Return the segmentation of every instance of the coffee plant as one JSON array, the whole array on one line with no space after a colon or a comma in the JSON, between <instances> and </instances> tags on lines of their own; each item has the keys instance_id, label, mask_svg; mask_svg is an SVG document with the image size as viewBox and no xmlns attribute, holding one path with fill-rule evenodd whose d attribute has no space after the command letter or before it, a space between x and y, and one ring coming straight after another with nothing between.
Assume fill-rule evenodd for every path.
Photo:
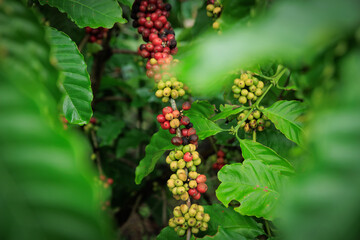
<instances>
[{"instance_id":1,"label":"coffee plant","mask_svg":"<svg viewBox=\"0 0 360 240\"><path fill-rule=\"evenodd\" d=\"M360 233L357 227L359 194L360 116L358 109L360 102L360 2L355 0L272 1L268 0L100 0L61 1L57 0L2 0L0 6L0 202L3 207L0 216L0 239L62 239L90 240L125 239L189 240L197 239L320 240L357 239Z\"/></svg>"}]
</instances>

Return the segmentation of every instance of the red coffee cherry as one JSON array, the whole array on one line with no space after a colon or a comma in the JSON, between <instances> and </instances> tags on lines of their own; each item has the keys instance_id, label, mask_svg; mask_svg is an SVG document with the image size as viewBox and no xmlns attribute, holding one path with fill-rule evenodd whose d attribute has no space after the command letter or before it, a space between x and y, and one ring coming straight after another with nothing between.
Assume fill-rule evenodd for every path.
<instances>
[{"instance_id":1,"label":"red coffee cherry","mask_svg":"<svg viewBox=\"0 0 360 240\"><path fill-rule=\"evenodd\" d=\"M183 125L187 125L191 122L190 121L189 117L185 116L181 118L181 124Z\"/></svg>"},{"instance_id":2,"label":"red coffee cherry","mask_svg":"<svg viewBox=\"0 0 360 240\"><path fill-rule=\"evenodd\" d=\"M181 129L182 136L187 137L188 135L188 129L184 128L185 129Z\"/></svg>"},{"instance_id":3,"label":"red coffee cherry","mask_svg":"<svg viewBox=\"0 0 360 240\"><path fill-rule=\"evenodd\" d=\"M178 146L182 145L183 141L182 142L182 138L178 137L173 137L171 141L173 145Z\"/></svg>"},{"instance_id":4,"label":"red coffee cherry","mask_svg":"<svg viewBox=\"0 0 360 240\"><path fill-rule=\"evenodd\" d=\"M205 175L202 174L200 175L196 178L196 182L199 183L205 183L207 179Z\"/></svg>"},{"instance_id":5,"label":"red coffee cherry","mask_svg":"<svg viewBox=\"0 0 360 240\"><path fill-rule=\"evenodd\" d=\"M199 193L205 193L207 191L208 187L205 183L200 183L197 185L197 189Z\"/></svg>"},{"instance_id":6,"label":"red coffee cherry","mask_svg":"<svg viewBox=\"0 0 360 240\"><path fill-rule=\"evenodd\" d=\"M194 196L198 194L198 192L196 188L192 188L188 190L188 194L193 197Z\"/></svg>"},{"instance_id":7,"label":"red coffee cherry","mask_svg":"<svg viewBox=\"0 0 360 240\"><path fill-rule=\"evenodd\" d=\"M170 128L169 130L170 134L176 134L176 129L174 128Z\"/></svg>"},{"instance_id":8,"label":"red coffee cherry","mask_svg":"<svg viewBox=\"0 0 360 240\"><path fill-rule=\"evenodd\" d=\"M113 185L113 179L112 178L108 178L107 181L107 183L111 185L112 183Z\"/></svg>"},{"instance_id":9,"label":"red coffee cherry","mask_svg":"<svg viewBox=\"0 0 360 240\"><path fill-rule=\"evenodd\" d=\"M186 152L188 153L185 153L183 158L185 162L189 162L192 161L193 157L191 153L190 152Z\"/></svg>"},{"instance_id":10,"label":"red coffee cherry","mask_svg":"<svg viewBox=\"0 0 360 240\"><path fill-rule=\"evenodd\" d=\"M198 135L194 134L192 135L190 135L189 138L189 142L193 144L197 143L198 139Z\"/></svg>"},{"instance_id":11,"label":"red coffee cherry","mask_svg":"<svg viewBox=\"0 0 360 240\"><path fill-rule=\"evenodd\" d=\"M165 116L163 114L159 114L157 117L157 121L160 123L162 123L166 121Z\"/></svg>"},{"instance_id":12,"label":"red coffee cherry","mask_svg":"<svg viewBox=\"0 0 360 240\"><path fill-rule=\"evenodd\" d=\"M217 156L223 158L225 155L225 153L221 150L220 149L217 153Z\"/></svg>"},{"instance_id":13,"label":"red coffee cherry","mask_svg":"<svg viewBox=\"0 0 360 240\"><path fill-rule=\"evenodd\" d=\"M197 195L192 196L194 200L199 200L201 198L201 194L199 193L195 194Z\"/></svg>"},{"instance_id":14,"label":"red coffee cherry","mask_svg":"<svg viewBox=\"0 0 360 240\"><path fill-rule=\"evenodd\" d=\"M162 112L164 116L168 113L172 113L173 111L173 110L170 106L166 106L168 107L163 108Z\"/></svg>"},{"instance_id":15,"label":"red coffee cherry","mask_svg":"<svg viewBox=\"0 0 360 240\"><path fill-rule=\"evenodd\" d=\"M168 121L164 121L166 122L161 123L161 128L165 130L169 129L170 127L170 122Z\"/></svg>"},{"instance_id":16,"label":"red coffee cherry","mask_svg":"<svg viewBox=\"0 0 360 240\"><path fill-rule=\"evenodd\" d=\"M188 131L188 136L190 136L196 134L196 130L193 128L189 128Z\"/></svg>"},{"instance_id":17,"label":"red coffee cherry","mask_svg":"<svg viewBox=\"0 0 360 240\"><path fill-rule=\"evenodd\" d=\"M191 103L187 101L188 102L184 102L182 105L182 109L185 110L189 110L191 107Z\"/></svg>"}]
</instances>

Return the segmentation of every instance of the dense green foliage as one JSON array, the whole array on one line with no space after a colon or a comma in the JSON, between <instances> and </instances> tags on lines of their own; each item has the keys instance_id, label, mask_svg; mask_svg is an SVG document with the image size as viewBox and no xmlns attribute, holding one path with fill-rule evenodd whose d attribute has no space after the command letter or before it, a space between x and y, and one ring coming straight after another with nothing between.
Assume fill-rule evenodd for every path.
<instances>
[{"instance_id":1,"label":"dense green foliage","mask_svg":"<svg viewBox=\"0 0 360 240\"><path fill-rule=\"evenodd\" d=\"M222 1L222 13L216 20L220 25L219 31L212 28L213 20L207 16L206 1L167 1L172 4L170 20L175 30L178 43L180 64L173 71L190 89L184 99L194 102L186 114L194 125L200 140L199 149L203 164L199 169L207 176L209 189L199 202L211 216L208 230L198 236L202 239L327 239L355 239L358 235L360 171L360 125L359 121L360 87L360 3L355 0L272 1L266 0ZM118 239L182 239L166 224L176 203L165 186L171 173L165 161L166 153L173 148L170 134L159 127L156 117L166 105L154 96L154 82L146 77L145 62L136 54L137 48L143 41L139 39L130 19L132 0L70 1L24 1L0 0L0 204L3 208L0 215L0 239L114 239L115 233ZM264 93L250 104L241 105L233 96L231 85L247 71L265 83ZM263 105L262 113L272 124L263 131L245 133L242 125L246 120L236 119L240 113L248 109L247 116ZM110 29L100 40L90 42L84 27L102 27ZM226 153L224 167L219 171L213 168L219 148Z\"/></svg>"}]
</instances>

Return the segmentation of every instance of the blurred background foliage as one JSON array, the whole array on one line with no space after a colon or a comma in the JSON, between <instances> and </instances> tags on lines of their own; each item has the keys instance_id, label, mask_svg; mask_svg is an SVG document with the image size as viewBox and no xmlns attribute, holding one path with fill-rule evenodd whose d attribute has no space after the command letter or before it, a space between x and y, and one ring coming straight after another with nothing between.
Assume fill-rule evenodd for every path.
<instances>
[{"instance_id":1,"label":"blurred background foliage","mask_svg":"<svg viewBox=\"0 0 360 240\"><path fill-rule=\"evenodd\" d=\"M4 206L0 218L0 235L2 239L110 239L112 226L118 239L154 239L165 225L175 203L166 187L166 182L171 173L162 157L151 174L138 185L135 184L135 168L145 156L145 148L159 128L155 118L164 105L152 94L155 86L145 75L143 59L134 54L141 41L131 25L130 12L131 0L118 0L127 23L115 24L104 44L83 44L85 32L56 8L30 0L25 4L17 1L4 0L0 4L0 205ZM257 136L257 140L291 162L299 173L290 186L279 214L283 217L274 221L271 227L279 239L357 239L360 210L358 204L360 197L359 159L360 131L359 119L360 63L360 2L355 0L272 1L268 0L222 0L224 10L219 20L221 26L220 31L212 30L212 19L206 16L206 2L198 0L187 1L169 0L173 7L170 20L176 32L181 63L176 72L192 91L191 100L208 100L218 110L221 104L236 104L231 95L231 82L244 69L266 76L273 76L279 63L289 69L279 81L278 89L273 87L262 103L267 108L277 100L297 100L305 102L310 108L305 117L305 148L298 147L273 127ZM53 27L65 33L79 46L91 78L97 77L98 84L92 86L94 97L92 107L96 121L81 127L59 122L61 95L57 84L61 71L53 67L54 59L50 57L50 36L45 31L44 25ZM202 141L199 150L205 162L199 172L205 172L209 180L209 190L200 203L205 204L219 203L214 192L219 184L216 171L211 168L216 159L216 150L223 148L228 163L243 162L239 145L227 131ZM229 119L217 121L220 127L228 129L237 123ZM111 185L96 180L101 173L115 182ZM210 210L214 219L221 218L222 211ZM264 223L259 219L249 219L248 224ZM114 220L113 226L109 225L109 218ZM108 49L120 50L111 54ZM263 229L259 227L258 234L262 234ZM250 138L242 133L242 138Z\"/></svg>"}]
</instances>

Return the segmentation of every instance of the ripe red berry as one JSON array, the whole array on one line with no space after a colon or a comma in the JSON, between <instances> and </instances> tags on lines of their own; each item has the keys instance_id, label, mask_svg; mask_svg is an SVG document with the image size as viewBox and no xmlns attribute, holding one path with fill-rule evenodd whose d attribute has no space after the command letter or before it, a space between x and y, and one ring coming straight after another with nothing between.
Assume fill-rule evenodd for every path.
<instances>
[{"instance_id":1,"label":"ripe red berry","mask_svg":"<svg viewBox=\"0 0 360 240\"><path fill-rule=\"evenodd\" d=\"M167 20L165 16L161 16L157 19L160 21L164 24L168 23L167 22Z\"/></svg>"},{"instance_id":2,"label":"ripe red berry","mask_svg":"<svg viewBox=\"0 0 360 240\"><path fill-rule=\"evenodd\" d=\"M160 123L162 123L166 121L165 116L163 114L159 114L157 117L157 121Z\"/></svg>"},{"instance_id":3,"label":"ripe red berry","mask_svg":"<svg viewBox=\"0 0 360 240\"><path fill-rule=\"evenodd\" d=\"M151 21L156 22L154 21L158 20L158 14L154 13L152 13L150 17L151 19Z\"/></svg>"},{"instance_id":4,"label":"ripe red berry","mask_svg":"<svg viewBox=\"0 0 360 240\"><path fill-rule=\"evenodd\" d=\"M173 145L178 146L182 145L183 142L181 138L179 137L173 137L171 141Z\"/></svg>"},{"instance_id":5,"label":"ripe red berry","mask_svg":"<svg viewBox=\"0 0 360 240\"><path fill-rule=\"evenodd\" d=\"M197 189L199 193L204 193L208 190L208 186L204 183L200 183L197 185Z\"/></svg>"},{"instance_id":6,"label":"ripe red berry","mask_svg":"<svg viewBox=\"0 0 360 240\"><path fill-rule=\"evenodd\" d=\"M188 129L184 128L185 129L181 129L181 132L183 137L187 137L188 135Z\"/></svg>"},{"instance_id":7,"label":"ripe red berry","mask_svg":"<svg viewBox=\"0 0 360 240\"><path fill-rule=\"evenodd\" d=\"M199 183L205 183L207 179L205 175L202 174L200 175L196 178L196 182Z\"/></svg>"},{"instance_id":8,"label":"ripe red berry","mask_svg":"<svg viewBox=\"0 0 360 240\"><path fill-rule=\"evenodd\" d=\"M170 128L170 122L168 121L164 121L166 122L161 123L161 128L165 130Z\"/></svg>"},{"instance_id":9,"label":"ripe red berry","mask_svg":"<svg viewBox=\"0 0 360 240\"><path fill-rule=\"evenodd\" d=\"M150 53L146 50L145 49L141 51L140 55L144 58L149 58L150 57Z\"/></svg>"},{"instance_id":10,"label":"ripe red berry","mask_svg":"<svg viewBox=\"0 0 360 240\"><path fill-rule=\"evenodd\" d=\"M146 21L144 25L146 28L151 29L154 25L155 24L151 21Z\"/></svg>"},{"instance_id":11,"label":"ripe red berry","mask_svg":"<svg viewBox=\"0 0 360 240\"><path fill-rule=\"evenodd\" d=\"M190 152L186 152L188 153L185 153L183 158L185 162L189 162L192 161L193 157L191 153Z\"/></svg>"},{"instance_id":12,"label":"ripe red berry","mask_svg":"<svg viewBox=\"0 0 360 240\"><path fill-rule=\"evenodd\" d=\"M224 158L218 158L217 161L218 164L223 164L224 162Z\"/></svg>"},{"instance_id":13,"label":"ripe red berry","mask_svg":"<svg viewBox=\"0 0 360 240\"><path fill-rule=\"evenodd\" d=\"M113 185L113 179L112 178L108 178L107 181L107 183L111 185L112 183Z\"/></svg>"},{"instance_id":14,"label":"ripe red berry","mask_svg":"<svg viewBox=\"0 0 360 240\"><path fill-rule=\"evenodd\" d=\"M157 37L158 38L153 39L152 42L155 46L157 45L161 45L162 44L162 40L161 39Z\"/></svg>"},{"instance_id":15,"label":"ripe red berry","mask_svg":"<svg viewBox=\"0 0 360 240\"><path fill-rule=\"evenodd\" d=\"M101 175L99 176L100 180L105 181L106 179L107 178L103 175Z\"/></svg>"},{"instance_id":16,"label":"ripe red berry","mask_svg":"<svg viewBox=\"0 0 360 240\"><path fill-rule=\"evenodd\" d=\"M141 18L140 17L138 21L139 25L144 25L146 22L147 21L146 18L142 17Z\"/></svg>"},{"instance_id":17,"label":"ripe red berry","mask_svg":"<svg viewBox=\"0 0 360 240\"><path fill-rule=\"evenodd\" d=\"M150 43L147 43L146 45L146 49L149 53L150 52L154 51L154 45Z\"/></svg>"},{"instance_id":18,"label":"ripe red berry","mask_svg":"<svg viewBox=\"0 0 360 240\"><path fill-rule=\"evenodd\" d=\"M147 77L152 78L154 77L154 72L150 69L149 71L148 69L146 73Z\"/></svg>"},{"instance_id":19,"label":"ripe red berry","mask_svg":"<svg viewBox=\"0 0 360 240\"><path fill-rule=\"evenodd\" d=\"M149 36L149 40L151 43L154 39L158 38L158 35L154 33L151 33Z\"/></svg>"},{"instance_id":20,"label":"ripe red berry","mask_svg":"<svg viewBox=\"0 0 360 240\"><path fill-rule=\"evenodd\" d=\"M174 110L172 113L174 118L179 118L180 114L181 113L177 110Z\"/></svg>"},{"instance_id":21,"label":"ripe red berry","mask_svg":"<svg viewBox=\"0 0 360 240\"><path fill-rule=\"evenodd\" d=\"M196 134L196 130L193 128L189 128L188 131L188 136L190 136Z\"/></svg>"},{"instance_id":22,"label":"ripe red berry","mask_svg":"<svg viewBox=\"0 0 360 240\"><path fill-rule=\"evenodd\" d=\"M196 188L192 188L188 190L188 194L193 197L194 196L198 194L198 192Z\"/></svg>"},{"instance_id":23,"label":"ripe red berry","mask_svg":"<svg viewBox=\"0 0 360 240\"><path fill-rule=\"evenodd\" d=\"M226 155L225 154L222 150L220 150L217 152L217 156L221 158L222 158Z\"/></svg>"},{"instance_id":24,"label":"ripe red berry","mask_svg":"<svg viewBox=\"0 0 360 240\"><path fill-rule=\"evenodd\" d=\"M158 20L157 19L154 23L154 26L155 28L160 30L161 29L162 29L164 24L162 22Z\"/></svg>"},{"instance_id":25,"label":"ripe red berry","mask_svg":"<svg viewBox=\"0 0 360 240\"><path fill-rule=\"evenodd\" d=\"M183 125L187 125L191 122L190 121L189 117L185 116L181 118L181 124Z\"/></svg>"},{"instance_id":26,"label":"ripe red berry","mask_svg":"<svg viewBox=\"0 0 360 240\"><path fill-rule=\"evenodd\" d=\"M169 130L170 134L176 134L176 129L174 128L170 128Z\"/></svg>"},{"instance_id":27,"label":"ripe red berry","mask_svg":"<svg viewBox=\"0 0 360 240\"><path fill-rule=\"evenodd\" d=\"M163 52L164 47L163 49L162 45L158 45L153 48L153 49L155 53L161 52L159 53Z\"/></svg>"},{"instance_id":28,"label":"ripe red berry","mask_svg":"<svg viewBox=\"0 0 360 240\"><path fill-rule=\"evenodd\" d=\"M184 102L182 105L183 110L189 110L191 107L191 103L187 101L188 102Z\"/></svg>"},{"instance_id":29,"label":"ripe red berry","mask_svg":"<svg viewBox=\"0 0 360 240\"><path fill-rule=\"evenodd\" d=\"M164 116L168 113L172 113L173 111L173 109L169 106L167 106L163 108L162 112Z\"/></svg>"},{"instance_id":30,"label":"ripe red berry","mask_svg":"<svg viewBox=\"0 0 360 240\"><path fill-rule=\"evenodd\" d=\"M95 117L91 117L90 122L90 123L95 124L97 123L97 119Z\"/></svg>"},{"instance_id":31,"label":"ripe red berry","mask_svg":"<svg viewBox=\"0 0 360 240\"><path fill-rule=\"evenodd\" d=\"M201 194L199 193L195 194L197 195L192 196L194 200L199 200L201 198Z\"/></svg>"},{"instance_id":32,"label":"ripe red berry","mask_svg":"<svg viewBox=\"0 0 360 240\"><path fill-rule=\"evenodd\" d=\"M156 52L154 56L156 60L162 59L162 55L163 57L162 53L158 52L157 53Z\"/></svg>"}]
</instances>

